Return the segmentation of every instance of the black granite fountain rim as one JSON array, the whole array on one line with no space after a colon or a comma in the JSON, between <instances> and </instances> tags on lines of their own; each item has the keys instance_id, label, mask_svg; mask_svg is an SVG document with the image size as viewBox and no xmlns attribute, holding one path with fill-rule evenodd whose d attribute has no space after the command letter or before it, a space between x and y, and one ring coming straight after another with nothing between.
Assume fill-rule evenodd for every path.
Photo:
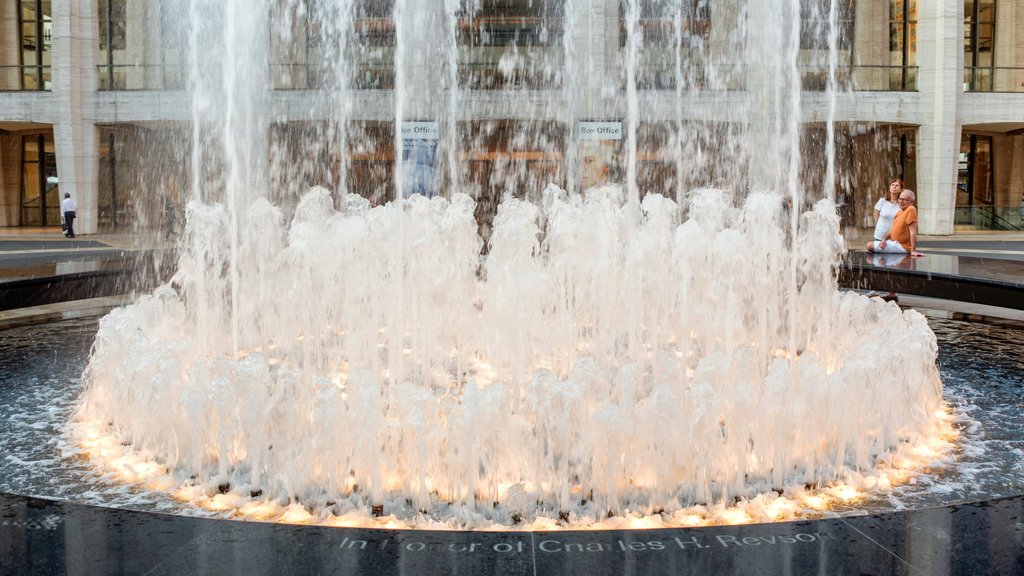
<instances>
[{"instance_id":1,"label":"black granite fountain rim","mask_svg":"<svg viewBox=\"0 0 1024 576\"><path fill-rule=\"evenodd\" d=\"M136 275L134 267L115 267L106 269L20 279L0 283L0 311L17 309L98 297L119 295L125 293L125 288L133 282Z\"/></svg>"},{"instance_id":2,"label":"black granite fountain rim","mask_svg":"<svg viewBox=\"0 0 1024 576\"><path fill-rule=\"evenodd\" d=\"M958 274L926 269L921 269L916 266L906 267L899 265L879 265L872 263L870 259L876 255L866 252L849 252L841 264L841 269L883 271L896 275L929 278L944 278L985 283L1009 289L1024 290L1024 278L1012 280L1001 278L991 275L977 273L971 274ZM933 255L928 257L933 260L944 259L955 262L991 262L996 259L986 259L974 257L942 255ZM1024 274L1024 265L1015 261L1000 261L1006 264L1015 264L1014 268ZM908 261L913 264L921 261ZM909 262L904 259L902 263Z\"/></svg>"},{"instance_id":3,"label":"black granite fountain rim","mask_svg":"<svg viewBox=\"0 0 1024 576\"><path fill-rule=\"evenodd\" d=\"M369 574L392 573L437 574L469 573L508 574L702 574L723 572L745 574L824 573L839 574L1019 574L1024 566L1024 495L875 514L770 523L683 528L583 531L468 531L341 528L193 517L119 509L27 496L0 493L0 574L68 572L69 565L83 573L242 573L249 574L312 573Z\"/></svg>"},{"instance_id":4,"label":"black granite fountain rim","mask_svg":"<svg viewBox=\"0 0 1024 576\"><path fill-rule=\"evenodd\" d=\"M1000 278L896 267L875 265L870 262L866 253L850 253L838 270L838 282L840 286L857 289L884 291L909 294L950 301L984 305L1015 310L1024 310L1024 283Z\"/></svg>"},{"instance_id":5,"label":"black granite fountain rim","mask_svg":"<svg viewBox=\"0 0 1024 576\"><path fill-rule=\"evenodd\" d=\"M240 524L254 524L298 528L321 528L327 530L348 530L386 534L401 533L450 535L475 534L504 534L508 535L539 534L647 533L702 530L711 530L720 528L757 527L800 525L868 517L878 517L954 509L962 507L995 505L1007 501L1024 500L1024 492L991 498L971 499L945 504L931 505L872 513L859 513L827 515L816 518L800 518L766 522L752 522L736 524L718 524L688 527L680 526L610 529L569 528L553 530L535 529L498 530L490 529L444 529L357 527L335 526L311 523L291 523L266 520L235 518L182 514L160 511L139 510L131 507L116 507L61 499L56 497L0 491L0 502L17 499L35 502L37 506L56 505L88 508L117 514L127 513L161 517L168 519L185 519L215 522L228 522Z\"/></svg>"}]
</instances>

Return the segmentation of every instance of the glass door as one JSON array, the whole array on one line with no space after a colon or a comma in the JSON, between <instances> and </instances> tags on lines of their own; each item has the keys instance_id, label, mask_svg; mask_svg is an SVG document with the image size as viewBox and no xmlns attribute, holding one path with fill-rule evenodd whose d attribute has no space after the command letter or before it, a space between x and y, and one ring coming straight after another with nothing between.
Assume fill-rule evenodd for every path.
<instances>
[{"instance_id":1,"label":"glass door","mask_svg":"<svg viewBox=\"0 0 1024 576\"><path fill-rule=\"evenodd\" d=\"M56 164L55 151L52 134L23 135L22 145L21 226L56 226L60 224L60 195Z\"/></svg>"}]
</instances>

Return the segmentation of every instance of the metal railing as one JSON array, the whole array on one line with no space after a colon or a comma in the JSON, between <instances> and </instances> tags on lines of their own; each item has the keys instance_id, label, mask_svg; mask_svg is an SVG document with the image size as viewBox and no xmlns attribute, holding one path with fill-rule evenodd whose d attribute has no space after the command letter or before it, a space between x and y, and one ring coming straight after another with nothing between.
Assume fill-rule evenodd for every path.
<instances>
[{"instance_id":1,"label":"metal railing","mask_svg":"<svg viewBox=\"0 0 1024 576\"><path fill-rule=\"evenodd\" d=\"M159 90L184 90L187 84L188 72L187 66L159 64L160 65L133 64L129 65L98 65L97 69L100 91Z\"/></svg>"},{"instance_id":2,"label":"metal railing","mask_svg":"<svg viewBox=\"0 0 1024 576\"><path fill-rule=\"evenodd\" d=\"M982 230L1011 231L1019 231L1024 230L1024 208L1017 206L978 205L974 206L956 206L954 223L958 225L975 227Z\"/></svg>"},{"instance_id":3,"label":"metal railing","mask_svg":"<svg viewBox=\"0 0 1024 576\"><path fill-rule=\"evenodd\" d=\"M1024 92L1024 68L1016 67L969 67L964 68L964 92Z\"/></svg>"},{"instance_id":4,"label":"metal railing","mask_svg":"<svg viewBox=\"0 0 1024 576\"><path fill-rule=\"evenodd\" d=\"M51 66L47 65L0 65L0 91L48 91L51 87Z\"/></svg>"},{"instance_id":5,"label":"metal railing","mask_svg":"<svg viewBox=\"0 0 1024 576\"><path fill-rule=\"evenodd\" d=\"M914 66L860 65L837 67L835 71L836 80L838 89L846 91L903 91L912 92L917 90L918 67ZM803 66L801 72L803 89L807 91L825 91L828 85L829 71L828 66Z\"/></svg>"},{"instance_id":6,"label":"metal railing","mask_svg":"<svg viewBox=\"0 0 1024 576\"><path fill-rule=\"evenodd\" d=\"M917 90L918 67L908 66L887 66L859 65L855 66L840 66L835 71L837 89L843 91L881 91L912 92ZM683 73L684 89L722 89L743 90L745 85L747 70L741 66L715 65L713 75L700 65L690 65ZM636 71L637 89L658 90L673 90L676 86L676 71L667 63L660 66L642 66ZM827 66L799 66L802 90L810 92L827 91L830 71ZM625 86L624 73L621 86Z\"/></svg>"},{"instance_id":7,"label":"metal railing","mask_svg":"<svg viewBox=\"0 0 1024 576\"><path fill-rule=\"evenodd\" d=\"M270 64L271 85L274 90L314 90L339 86L338 69L324 64L316 63L312 64ZM394 88L395 72L393 64L389 63L356 65L349 72L348 86L352 89L373 90L386 90Z\"/></svg>"},{"instance_id":8,"label":"metal railing","mask_svg":"<svg viewBox=\"0 0 1024 576\"><path fill-rule=\"evenodd\" d=\"M98 65L99 89L104 91L135 90L182 90L187 86L188 69L181 65ZM838 89L848 91L917 91L917 66L841 66L835 70ZM521 69L509 74L502 72L495 63L465 62L459 66L459 82L464 88L485 90L511 87L557 87L558 77L539 70ZM337 85L336 69L322 63L306 64L270 64L271 86L276 90L313 90ZM353 89L384 90L393 88L395 71L392 63L357 64L349 72L349 86ZM689 67L684 78L689 88L714 89L724 82L732 89L742 89L742 67L715 66L717 82L709 80L701 67ZM636 74L638 88L653 90L675 90L676 73L665 67L641 67ZM821 66L805 66L800 68L802 88L807 91L824 91L828 88L829 68ZM4 67L0 67L0 89L35 89L31 88L5 88ZM1020 71L1024 83L1024 69L1002 69ZM5 67L21 70L31 67Z\"/></svg>"}]
</instances>

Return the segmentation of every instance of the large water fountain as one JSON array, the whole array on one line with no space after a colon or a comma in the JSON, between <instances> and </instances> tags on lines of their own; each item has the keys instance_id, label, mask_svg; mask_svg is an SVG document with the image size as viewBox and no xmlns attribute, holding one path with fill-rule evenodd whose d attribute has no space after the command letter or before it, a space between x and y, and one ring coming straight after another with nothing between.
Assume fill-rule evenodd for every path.
<instances>
[{"instance_id":1,"label":"large water fountain","mask_svg":"<svg viewBox=\"0 0 1024 576\"><path fill-rule=\"evenodd\" d=\"M728 26L740 46L723 59L720 44L692 32L706 6L699 2L623 2L622 78L601 69L580 43L594 24L594 8L573 6L555 10L559 26L538 29L561 39L532 52L513 45L498 58L506 89L484 95L463 79L463 33L489 8L489 3L446 2L442 11L415 0L399 0L381 18L393 24L393 127L430 123L440 134L430 172L395 161L390 203L352 186L344 166L326 187L309 188L264 165L281 153L267 130L278 103L266 89L277 39L314 15L321 25L321 63L331 74L310 101L319 125L312 146L342 152L360 144L349 126L359 114L353 72L365 59L366 4L343 0L311 4L193 0L189 9L193 124L192 197L173 281L103 319L84 376L86 389L69 428L70 452L85 452L100 466L200 505L257 517L329 522L349 515L394 514L402 521L475 526L548 520L584 524L636 511L686 522L694 510L745 502L744 515L765 521L786 516L797 493L814 497L891 485L895 470L939 445L947 431L933 335L921 314L837 289L834 270L843 251L834 196L837 173L834 150L835 60L840 44L835 11L818 14L827 48L814 57L829 73L823 179L811 181L801 163L801 22L799 1L752 3L742 11L716 10L711 26ZM543 128L517 136L561 159L548 184L530 189L527 166L513 161L490 175L502 200L493 217L480 207L490 200L462 163L492 130L485 115L502 98ZM622 120L621 169L595 181L583 161L594 149L579 133L582 119ZM639 174L643 149L672 161L675 177L656 190L646 189ZM674 110L651 108L645 71L670 79ZM410 158L410 136L393 138L393 158ZM466 125L482 118L483 127L465 148ZM654 125L664 137L644 142L641 127ZM426 31L448 39L425 51ZM423 74L438 57L446 76ZM698 123L706 112L719 124Z\"/></svg>"}]
</instances>

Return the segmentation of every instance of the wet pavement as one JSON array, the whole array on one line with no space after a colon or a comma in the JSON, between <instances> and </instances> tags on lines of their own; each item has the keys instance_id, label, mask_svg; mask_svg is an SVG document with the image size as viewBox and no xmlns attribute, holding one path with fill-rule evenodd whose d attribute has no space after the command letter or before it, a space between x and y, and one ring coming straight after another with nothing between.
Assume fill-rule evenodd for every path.
<instances>
[{"instance_id":1,"label":"wet pavement","mask_svg":"<svg viewBox=\"0 0 1024 576\"><path fill-rule=\"evenodd\" d=\"M129 235L108 235L80 236L74 239L63 238L57 230L2 228L0 232L0 328L23 325L35 314L40 321L51 321L62 306L68 306L72 318L93 307L99 314L109 309L110 298L116 299L154 286L169 273L168 266L174 262L174 244L165 240ZM102 297L103 305L96 307L76 303Z\"/></svg>"}]
</instances>

